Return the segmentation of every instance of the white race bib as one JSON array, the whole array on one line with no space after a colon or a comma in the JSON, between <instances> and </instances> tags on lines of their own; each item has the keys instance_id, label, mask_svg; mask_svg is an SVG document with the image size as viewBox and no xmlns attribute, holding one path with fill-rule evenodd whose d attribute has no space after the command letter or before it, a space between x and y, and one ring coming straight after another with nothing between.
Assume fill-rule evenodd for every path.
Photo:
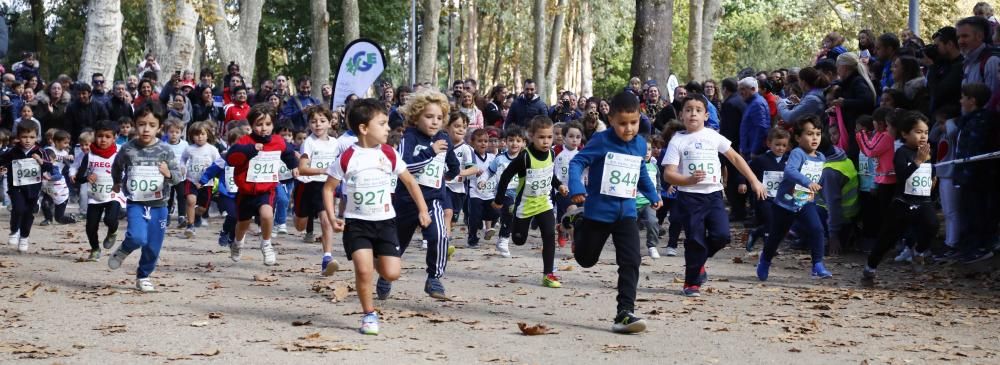
<instances>
[{"instance_id":1,"label":"white race bib","mask_svg":"<svg viewBox=\"0 0 1000 365\"><path fill-rule=\"evenodd\" d=\"M113 191L113 180L111 175L95 174L96 178L95 182L90 184L89 197L95 201L108 201L113 199L117 196Z\"/></svg>"},{"instance_id":2,"label":"white race bib","mask_svg":"<svg viewBox=\"0 0 1000 365\"><path fill-rule=\"evenodd\" d=\"M485 179L481 181L482 185L480 185L479 190L483 197L487 197L491 199L496 196L498 180L499 180L499 176L494 176L494 178Z\"/></svg>"},{"instance_id":3,"label":"white race bib","mask_svg":"<svg viewBox=\"0 0 1000 365\"><path fill-rule=\"evenodd\" d=\"M531 168L527 169L526 173L524 190L522 196L525 197L531 197L546 196L550 194L552 186L551 187L551 182L553 174L553 165L542 168Z\"/></svg>"},{"instance_id":4,"label":"white race bib","mask_svg":"<svg viewBox=\"0 0 1000 365\"><path fill-rule=\"evenodd\" d=\"M766 189L767 197L774 198L777 194L778 188L783 179L784 171L763 171L763 184Z\"/></svg>"},{"instance_id":5,"label":"white race bib","mask_svg":"<svg viewBox=\"0 0 1000 365\"><path fill-rule=\"evenodd\" d=\"M821 178L824 165L823 162L809 161L805 161L800 169L800 173L804 175L810 182L819 184ZM805 191L810 191L808 187L804 187L800 185L796 185L795 188L796 190Z\"/></svg>"},{"instance_id":6,"label":"white race bib","mask_svg":"<svg viewBox=\"0 0 1000 365\"><path fill-rule=\"evenodd\" d=\"M235 168L228 165L225 169L224 181L227 189L229 193L234 194L238 192L238 187L235 182L234 175L235 177Z\"/></svg>"},{"instance_id":7,"label":"white race bib","mask_svg":"<svg viewBox=\"0 0 1000 365\"><path fill-rule=\"evenodd\" d=\"M210 159L201 158L199 159L192 159L188 161L186 168L186 175L188 179L196 181L200 180L200 179L207 167L214 162ZM210 182L207 186L211 186Z\"/></svg>"},{"instance_id":8,"label":"white race bib","mask_svg":"<svg viewBox=\"0 0 1000 365\"><path fill-rule=\"evenodd\" d=\"M163 191L164 185L164 177L160 172L158 166L133 166L128 175L127 186L130 193L132 201L149 201L163 199L164 195Z\"/></svg>"},{"instance_id":9,"label":"white race bib","mask_svg":"<svg viewBox=\"0 0 1000 365\"><path fill-rule=\"evenodd\" d=\"M259 152L258 155L250 160L247 173L247 182L260 183L271 183L279 181L279 175L278 170L280 166L284 165L280 157L281 151L267 151L265 152Z\"/></svg>"},{"instance_id":10,"label":"white race bib","mask_svg":"<svg viewBox=\"0 0 1000 365\"><path fill-rule=\"evenodd\" d=\"M859 154L859 167L858 171L859 177L859 190L865 192L870 192L875 190L875 181L874 183L875 172L877 168L877 160L867 156L863 154Z\"/></svg>"},{"instance_id":11,"label":"white race bib","mask_svg":"<svg viewBox=\"0 0 1000 365\"><path fill-rule=\"evenodd\" d=\"M378 170L366 170L362 173L351 177L346 190L348 197L346 210L355 214L366 216L380 215L388 213L392 209L391 194L395 191L394 184L395 176L380 169Z\"/></svg>"},{"instance_id":12,"label":"white race bib","mask_svg":"<svg viewBox=\"0 0 1000 365\"><path fill-rule=\"evenodd\" d=\"M686 151L682 158L683 162L680 173L685 176L689 176L693 175L695 171L703 171L707 174L704 179L698 184L716 184L721 182L722 171L717 150L705 150L692 148Z\"/></svg>"},{"instance_id":13,"label":"white race bib","mask_svg":"<svg viewBox=\"0 0 1000 365\"><path fill-rule=\"evenodd\" d=\"M642 157L638 156L608 152L605 157L600 194L622 198L636 198L637 185L640 175L640 169L642 166Z\"/></svg>"},{"instance_id":14,"label":"white race bib","mask_svg":"<svg viewBox=\"0 0 1000 365\"><path fill-rule=\"evenodd\" d=\"M281 181L292 179L294 176L291 170L287 168L287 167L284 163L280 163L279 166L278 179Z\"/></svg>"},{"instance_id":15,"label":"white race bib","mask_svg":"<svg viewBox=\"0 0 1000 365\"><path fill-rule=\"evenodd\" d=\"M922 163L905 182L904 190L904 194L909 195L927 197L931 195L932 177L932 165L929 163Z\"/></svg>"},{"instance_id":16,"label":"white race bib","mask_svg":"<svg viewBox=\"0 0 1000 365\"><path fill-rule=\"evenodd\" d=\"M41 183L41 177L42 177L40 164L34 158L24 158L26 159L13 160L12 162L13 186L23 186Z\"/></svg>"},{"instance_id":17,"label":"white race bib","mask_svg":"<svg viewBox=\"0 0 1000 365\"><path fill-rule=\"evenodd\" d=\"M445 154L441 153L434 157L420 172L416 174L416 179L418 184L432 188L440 188L445 168Z\"/></svg>"}]
</instances>

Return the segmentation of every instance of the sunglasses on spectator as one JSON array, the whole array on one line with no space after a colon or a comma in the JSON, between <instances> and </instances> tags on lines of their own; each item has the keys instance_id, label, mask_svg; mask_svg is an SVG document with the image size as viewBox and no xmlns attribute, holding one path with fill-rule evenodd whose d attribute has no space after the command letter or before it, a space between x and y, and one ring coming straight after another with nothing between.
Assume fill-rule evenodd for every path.
<instances>
[{"instance_id":1,"label":"sunglasses on spectator","mask_svg":"<svg viewBox=\"0 0 1000 365\"><path fill-rule=\"evenodd\" d=\"M105 82L105 80L93 80L92 82L95 84L104 84Z\"/></svg>"}]
</instances>

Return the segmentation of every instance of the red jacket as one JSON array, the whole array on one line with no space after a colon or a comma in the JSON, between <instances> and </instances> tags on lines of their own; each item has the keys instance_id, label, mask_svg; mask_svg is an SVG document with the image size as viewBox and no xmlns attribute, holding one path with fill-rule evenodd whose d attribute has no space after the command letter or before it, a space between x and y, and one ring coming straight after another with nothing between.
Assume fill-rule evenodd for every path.
<instances>
[{"instance_id":1,"label":"red jacket","mask_svg":"<svg viewBox=\"0 0 1000 365\"><path fill-rule=\"evenodd\" d=\"M261 151L281 151L281 159L290 170L298 167L298 161L293 150L285 144L284 139L278 136L271 135L264 137L253 134L242 136L229 150L226 157L227 164L234 167L234 180L238 188L238 195L251 195L270 194L276 189L278 182L262 183L246 182L249 165L249 161L259 153L255 147L258 142L264 145Z\"/></svg>"},{"instance_id":2,"label":"red jacket","mask_svg":"<svg viewBox=\"0 0 1000 365\"><path fill-rule=\"evenodd\" d=\"M250 109L249 103L237 104L227 104L225 107L225 114L224 123L228 123L232 121L246 120Z\"/></svg>"}]
</instances>

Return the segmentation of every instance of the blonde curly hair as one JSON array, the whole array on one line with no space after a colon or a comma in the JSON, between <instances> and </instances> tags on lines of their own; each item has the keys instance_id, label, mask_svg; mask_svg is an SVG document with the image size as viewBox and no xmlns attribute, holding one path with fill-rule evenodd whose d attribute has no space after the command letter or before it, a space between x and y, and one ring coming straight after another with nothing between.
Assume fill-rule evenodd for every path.
<instances>
[{"instance_id":1,"label":"blonde curly hair","mask_svg":"<svg viewBox=\"0 0 1000 365\"><path fill-rule=\"evenodd\" d=\"M420 115L426 108L429 104L436 104L441 110L443 115L446 116L450 113L450 105L448 99L443 93L430 89L426 89L410 95L409 95L405 103L398 110L405 118L405 126L411 127L416 125L416 121Z\"/></svg>"}]
</instances>

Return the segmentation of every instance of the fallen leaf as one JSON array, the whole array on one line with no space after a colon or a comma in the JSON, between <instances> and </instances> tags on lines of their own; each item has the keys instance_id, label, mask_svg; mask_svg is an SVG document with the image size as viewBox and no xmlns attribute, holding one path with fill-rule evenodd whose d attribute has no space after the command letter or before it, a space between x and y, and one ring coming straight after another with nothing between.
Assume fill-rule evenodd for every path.
<instances>
[{"instance_id":1,"label":"fallen leaf","mask_svg":"<svg viewBox=\"0 0 1000 365\"><path fill-rule=\"evenodd\" d=\"M538 324L534 326L528 326L526 323L520 322L516 324L522 333L527 336L532 336L550 334L554 334L550 328L542 324Z\"/></svg>"},{"instance_id":2,"label":"fallen leaf","mask_svg":"<svg viewBox=\"0 0 1000 365\"><path fill-rule=\"evenodd\" d=\"M602 349L603 352L608 353L615 353L634 349L634 346L625 345L621 344L605 344Z\"/></svg>"},{"instance_id":3,"label":"fallen leaf","mask_svg":"<svg viewBox=\"0 0 1000 365\"><path fill-rule=\"evenodd\" d=\"M208 318L213 319L219 319L223 317L223 314L219 312L211 312L208 314Z\"/></svg>"},{"instance_id":4,"label":"fallen leaf","mask_svg":"<svg viewBox=\"0 0 1000 365\"><path fill-rule=\"evenodd\" d=\"M788 352L797 353L799 353L803 351L797 348L790 348L788 351Z\"/></svg>"},{"instance_id":5,"label":"fallen leaf","mask_svg":"<svg viewBox=\"0 0 1000 365\"><path fill-rule=\"evenodd\" d=\"M307 326L312 325L312 324L311 320L306 320L304 321L298 320L292 322L292 325L297 327L300 326Z\"/></svg>"},{"instance_id":6,"label":"fallen leaf","mask_svg":"<svg viewBox=\"0 0 1000 365\"><path fill-rule=\"evenodd\" d=\"M275 276L267 276L256 274L252 277L255 282L263 282L267 283L271 282L275 282L279 280L279 278Z\"/></svg>"},{"instance_id":7,"label":"fallen leaf","mask_svg":"<svg viewBox=\"0 0 1000 365\"><path fill-rule=\"evenodd\" d=\"M571 265L565 265L567 266L562 266L557 269L560 271L573 271L575 268L575 266Z\"/></svg>"},{"instance_id":8,"label":"fallen leaf","mask_svg":"<svg viewBox=\"0 0 1000 365\"><path fill-rule=\"evenodd\" d=\"M214 349L206 350L196 353L190 354L194 356L199 356L210 357L218 355L221 353L221 350L217 348Z\"/></svg>"},{"instance_id":9,"label":"fallen leaf","mask_svg":"<svg viewBox=\"0 0 1000 365\"><path fill-rule=\"evenodd\" d=\"M31 298L34 294L36 290L42 286L42 284L40 283L36 283L33 287L24 292L17 297L22 298Z\"/></svg>"},{"instance_id":10,"label":"fallen leaf","mask_svg":"<svg viewBox=\"0 0 1000 365\"><path fill-rule=\"evenodd\" d=\"M732 258L732 262L737 264L741 264L744 263L743 257L735 256Z\"/></svg>"},{"instance_id":11,"label":"fallen leaf","mask_svg":"<svg viewBox=\"0 0 1000 365\"><path fill-rule=\"evenodd\" d=\"M102 334L106 335L110 335L110 334L127 332L127 326L124 324L104 324L96 328L93 329L98 330L102 332Z\"/></svg>"}]
</instances>

